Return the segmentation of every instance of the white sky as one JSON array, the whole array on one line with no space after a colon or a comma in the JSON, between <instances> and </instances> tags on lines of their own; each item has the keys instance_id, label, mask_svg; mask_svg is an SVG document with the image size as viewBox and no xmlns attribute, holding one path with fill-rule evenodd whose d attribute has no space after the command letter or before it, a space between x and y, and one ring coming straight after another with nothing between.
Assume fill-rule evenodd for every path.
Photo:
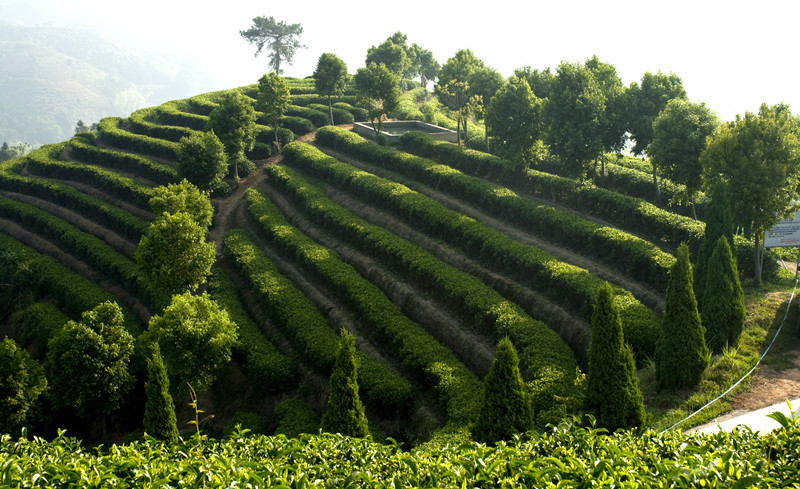
<instances>
[{"instance_id":1,"label":"white sky","mask_svg":"<svg viewBox=\"0 0 800 489\"><path fill-rule=\"evenodd\" d=\"M67 23L88 26L128 44L146 39L166 52L192 57L217 74L221 89L253 83L267 70L267 56L254 57L255 48L240 37L239 30L248 29L254 16L271 16L289 23L300 23L305 31L300 40L309 48L298 53L285 75L303 77L313 73L319 54L332 51L344 60L352 74L363 65L367 49L399 30L432 53L442 64L460 48L469 48L488 65L508 76L518 67L555 68L563 60L581 62L594 54L615 66L625 85L639 80L645 71L673 72L681 77L691 100L708 104L723 120L732 120L737 113L757 110L760 103L787 102L797 114L800 110L800 99L797 34L800 9L799 1L677 0L666 2L610 0L551 0L546 2L453 0L436 2L413 0L387 2L328 0L283 1L265 0L136 0L128 3L109 0L0 0L0 18L15 22L15 9L24 4L41 6L41 17L23 19L27 23Z\"/></svg>"}]
</instances>

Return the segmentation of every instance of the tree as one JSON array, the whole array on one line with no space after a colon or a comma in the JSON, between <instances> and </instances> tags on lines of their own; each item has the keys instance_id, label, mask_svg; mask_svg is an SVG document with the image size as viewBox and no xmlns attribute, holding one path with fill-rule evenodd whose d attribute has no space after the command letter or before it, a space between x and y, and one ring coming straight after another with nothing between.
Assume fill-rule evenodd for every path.
<instances>
[{"instance_id":1,"label":"tree","mask_svg":"<svg viewBox=\"0 0 800 489\"><path fill-rule=\"evenodd\" d=\"M177 153L177 168L179 178L186 179L202 190L211 191L220 186L228 168L227 157L224 146L213 130L202 133L198 132L186 137L181 138Z\"/></svg>"},{"instance_id":2,"label":"tree","mask_svg":"<svg viewBox=\"0 0 800 489\"><path fill-rule=\"evenodd\" d=\"M735 259L732 254L728 239L724 236L720 236L708 264L707 276L701 303L701 317L705 332L706 344L711 351L718 353L722 351L724 347L736 345L743 330L746 313L743 290L740 283Z\"/></svg>"},{"instance_id":3,"label":"tree","mask_svg":"<svg viewBox=\"0 0 800 489\"><path fill-rule=\"evenodd\" d=\"M603 133L601 129L601 122L605 109L605 98L599 84L590 70L577 63L562 62L558 67L557 75L551 84L549 97L544 106L543 112L546 128L545 141L564 164L571 175L579 177L585 174L589 162L598 158L603 152Z\"/></svg>"},{"instance_id":4,"label":"tree","mask_svg":"<svg viewBox=\"0 0 800 489\"><path fill-rule=\"evenodd\" d=\"M549 97L552 84L555 80L555 76L548 67L544 70L534 69L528 66L527 66L515 70L513 75L518 78L525 79L528 83L532 91L537 98L544 99Z\"/></svg>"},{"instance_id":5,"label":"tree","mask_svg":"<svg viewBox=\"0 0 800 489\"><path fill-rule=\"evenodd\" d=\"M223 309L205 293L198 297L186 292L172 297L170 304L161 315L155 315L150 320L148 330L145 334L145 339L152 342L157 342L166 364L170 387L174 393L185 388L189 382L197 391L203 391L210 387L218 370L230 361L231 350L237 338L238 332L237 326L230 318L227 312Z\"/></svg>"},{"instance_id":6,"label":"tree","mask_svg":"<svg viewBox=\"0 0 800 489\"><path fill-rule=\"evenodd\" d=\"M275 73L264 74L259 80L258 85L258 93L256 105L263 114L267 123L273 127L274 131L275 144L280 152L280 145L278 135L278 129L280 124L280 120L288 109L291 103L291 97L289 85L285 80Z\"/></svg>"},{"instance_id":7,"label":"tree","mask_svg":"<svg viewBox=\"0 0 800 489\"><path fill-rule=\"evenodd\" d=\"M46 390L47 382L43 369L39 363L31 357L25 349L21 348L11 339L5 338L0 344L0 433L15 433L31 421L31 415L35 410L39 396Z\"/></svg>"},{"instance_id":8,"label":"tree","mask_svg":"<svg viewBox=\"0 0 800 489\"><path fill-rule=\"evenodd\" d=\"M147 399L145 404L144 425L145 433L168 444L172 444L178 442L178 433L175 409L172 396L169 391L169 381L165 364L161 355L158 343L154 343L150 346L152 355L147 360L147 380L145 384L145 390Z\"/></svg>"},{"instance_id":9,"label":"tree","mask_svg":"<svg viewBox=\"0 0 800 489\"><path fill-rule=\"evenodd\" d=\"M479 59L468 49L463 49L456 52L454 56L448 59L439 71L437 83L434 87L434 91L441 103L456 114L458 139L460 144L460 132L461 122L464 121L464 130L465 138L467 137L466 124L466 117L477 109L478 105L483 103L470 89L469 81L474 72L485 67L484 63Z\"/></svg>"},{"instance_id":10,"label":"tree","mask_svg":"<svg viewBox=\"0 0 800 489\"><path fill-rule=\"evenodd\" d=\"M90 125L86 125L82 120L78 120L76 124L75 130L75 134L91 132L97 129L97 123L93 123Z\"/></svg>"},{"instance_id":11,"label":"tree","mask_svg":"<svg viewBox=\"0 0 800 489\"><path fill-rule=\"evenodd\" d=\"M653 167L676 183L685 184L685 197L691 206L693 217L697 219L694 205L696 193L700 190L702 170L699 159L706 146L706 139L712 135L719 124L717 117L703 103L697 104L682 98L675 98L670 100L653 122L653 138L647 150Z\"/></svg>"},{"instance_id":12,"label":"tree","mask_svg":"<svg viewBox=\"0 0 800 489\"><path fill-rule=\"evenodd\" d=\"M286 24L285 21L276 22L273 16L268 17L258 16L253 19L253 24L247 31L240 31L240 35L251 44L255 44L257 48L255 54L256 58L265 46L269 54L269 66L278 76L283 73L281 66L284 61L291 65L295 54L298 49L307 48L296 39L304 33L301 24Z\"/></svg>"},{"instance_id":13,"label":"tree","mask_svg":"<svg viewBox=\"0 0 800 489\"><path fill-rule=\"evenodd\" d=\"M355 353L355 341L353 335L342 328L340 335L340 340L333 371L330 380L331 392L328 399L327 408L322 419L321 427L324 432L337 433L347 436L364 438L369 436L368 422L358 393L357 374L357 367Z\"/></svg>"},{"instance_id":14,"label":"tree","mask_svg":"<svg viewBox=\"0 0 800 489\"><path fill-rule=\"evenodd\" d=\"M621 150L625 142L626 125L625 116L625 88L613 64L602 62L596 55L586 60L585 67L590 70L597 81L605 99L605 108L599 120L603 150L607 152L617 152Z\"/></svg>"},{"instance_id":15,"label":"tree","mask_svg":"<svg viewBox=\"0 0 800 489\"><path fill-rule=\"evenodd\" d=\"M426 90L428 81L437 77L441 67L440 63L433 57L433 53L420 47L413 43L411 47L418 46L415 48L416 54L416 63L419 65L417 70L420 76L420 83Z\"/></svg>"},{"instance_id":16,"label":"tree","mask_svg":"<svg viewBox=\"0 0 800 489\"><path fill-rule=\"evenodd\" d=\"M692 272L690 263L688 246L684 243L678 247L677 259L670 269L666 297L666 302L662 320L661 334L655 351L656 379L659 390L690 388L697 384L708 364L708 350L705 343L705 331L701 322L692 285Z\"/></svg>"},{"instance_id":17,"label":"tree","mask_svg":"<svg viewBox=\"0 0 800 489\"><path fill-rule=\"evenodd\" d=\"M354 78L357 95L363 105L368 107L371 122L377 136L382 130L382 119L397 106L399 94L398 77L382 64L371 63L365 68L359 68ZM377 120L377 128L375 122Z\"/></svg>"},{"instance_id":18,"label":"tree","mask_svg":"<svg viewBox=\"0 0 800 489\"><path fill-rule=\"evenodd\" d=\"M235 90L224 93L220 101L219 106L213 109L209 116L207 129L214 131L225 147L229 163L233 166L234 176L238 181L240 165L246 167L247 160L245 153L253 148L255 140L256 118L255 110L246 96Z\"/></svg>"},{"instance_id":19,"label":"tree","mask_svg":"<svg viewBox=\"0 0 800 489\"><path fill-rule=\"evenodd\" d=\"M171 295L195 291L206 279L215 260L215 251L214 244L205 242L207 230L194 220L193 216L185 212L179 212L174 214L163 214L150 225L147 233L141 239L134 256L139 270L139 278L150 291L158 308L163 307L169 302Z\"/></svg>"},{"instance_id":20,"label":"tree","mask_svg":"<svg viewBox=\"0 0 800 489\"><path fill-rule=\"evenodd\" d=\"M707 189L720 182L725 183L729 196L736 196L731 201L731 208L736 224L744 228L749 228L755 240L754 254L755 278L759 285L761 281L761 251L760 240L765 231L777 223L781 216L792 210L800 178L800 140L797 135L800 125L785 104L770 106L763 104L757 114L747 113L734 121L719 127L710 140L700 159L703 170L703 180Z\"/></svg>"},{"instance_id":21,"label":"tree","mask_svg":"<svg viewBox=\"0 0 800 489\"><path fill-rule=\"evenodd\" d=\"M368 66L373 63L377 65L384 64L391 72L399 77L401 81L404 74L411 66L411 61L408 56L408 48L406 44L407 37L399 31L378 46L372 46L368 49L365 64Z\"/></svg>"},{"instance_id":22,"label":"tree","mask_svg":"<svg viewBox=\"0 0 800 489\"><path fill-rule=\"evenodd\" d=\"M55 408L78 416L84 420L99 415L105 416L118 409L132 384L133 378L128 369L134 349L133 338L124 327L124 317L120 308L115 302L105 302L83 313L80 322L69 321L49 340L46 364L47 377L50 383L50 397Z\"/></svg>"},{"instance_id":23,"label":"tree","mask_svg":"<svg viewBox=\"0 0 800 489\"><path fill-rule=\"evenodd\" d=\"M653 123L656 118L666 106L669 100L676 98L686 98L686 92L679 77L671 72L668 76L659 71L656 75L646 71L641 80L641 85L632 84L626 92L628 115L628 129L635 142L633 149L634 154L639 155L647 151L653 137ZM657 196L660 196L657 181L657 170L654 164L653 169L653 179Z\"/></svg>"},{"instance_id":24,"label":"tree","mask_svg":"<svg viewBox=\"0 0 800 489\"><path fill-rule=\"evenodd\" d=\"M335 124L332 109L332 97L342 94L346 88L349 78L346 65L339 57L334 54L328 53L323 53L320 57L315 71L313 75L315 82L315 88L319 94L328 97L331 124Z\"/></svg>"},{"instance_id":25,"label":"tree","mask_svg":"<svg viewBox=\"0 0 800 489\"><path fill-rule=\"evenodd\" d=\"M194 221L204 228L209 228L212 223L214 209L207 193L203 192L197 187L185 179L178 183L154 188L149 203L154 214L157 218L161 217L164 213L173 214L184 212L190 215Z\"/></svg>"},{"instance_id":26,"label":"tree","mask_svg":"<svg viewBox=\"0 0 800 489\"><path fill-rule=\"evenodd\" d=\"M509 440L513 435L524 433L533 427L533 413L518 366L519 362L517 352L510 339L506 337L498 343L495 358L484 381L483 402L477 419L471 429L473 440L485 443L491 443L501 440Z\"/></svg>"},{"instance_id":27,"label":"tree","mask_svg":"<svg viewBox=\"0 0 800 489\"><path fill-rule=\"evenodd\" d=\"M504 85L506 81L498 71L488 67L484 67L473 72L469 80L469 84L472 95L481 100L481 103L475 107L474 114L477 120L485 119L486 115L486 108L491 100ZM486 151L489 152L489 136L486 132L485 137ZM466 134L466 125L465 127L465 136Z\"/></svg>"},{"instance_id":28,"label":"tree","mask_svg":"<svg viewBox=\"0 0 800 489\"><path fill-rule=\"evenodd\" d=\"M31 148L29 144L24 142L20 142L14 145L10 145L5 141L1 147L0 145L0 162L15 158L22 157L26 155L30 150Z\"/></svg>"},{"instance_id":29,"label":"tree","mask_svg":"<svg viewBox=\"0 0 800 489\"><path fill-rule=\"evenodd\" d=\"M706 270L719 238L725 236L732 248L733 244L733 224L732 220L730 202L725 184L718 181L710 190L710 199L707 205L705 220L705 232L699 246L694 269L694 288L697 297L702 299L707 275ZM701 300L698 305L701 312L703 306Z\"/></svg>"},{"instance_id":30,"label":"tree","mask_svg":"<svg viewBox=\"0 0 800 489\"><path fill-rule=\"evenodd\" d=\"M508 159L517 162L520 168L528 166L532 161L535 155L535 145L540 138L542 130L541 111L541 101L534 95L525 79L512 76L506 85L500 89L490 102L486 111L486 119L487 133L491 138L495 152Z\"/></svg>"},{"instance_id":31,"label":"tree","mask_svg":"<svg viewBox=\"0 0 800 489\"><path fill-rule=\"evenodd\" d=\"M612 432L621 429L640 426L644 418L644 408L643 399L635 372L635 363L631 349L624 341L621 321L618 309L613 300L613 292L610 285L606 282L598 289L591 321L592 325L590 345L588 351L587 406L594 411L598 425Z\"/></svg>"}]
</instances>

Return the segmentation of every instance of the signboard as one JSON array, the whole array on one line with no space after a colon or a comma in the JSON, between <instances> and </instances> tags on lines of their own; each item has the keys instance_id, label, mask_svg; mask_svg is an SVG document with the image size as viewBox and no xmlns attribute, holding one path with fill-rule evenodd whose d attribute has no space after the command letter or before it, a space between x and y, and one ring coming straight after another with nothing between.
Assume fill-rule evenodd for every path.
<instances>
[{"instance_id":1,"label":"signboard","mask_svg":"<svg viewBox=\"0 0 800 489\"><path fill-rule=\"evenodd\" d=\"M764 248L790 247L800 247L800 212L796 212L792 219L783 219L772 228L765 232L764 244Z\"/></svg>"}]
</instances>

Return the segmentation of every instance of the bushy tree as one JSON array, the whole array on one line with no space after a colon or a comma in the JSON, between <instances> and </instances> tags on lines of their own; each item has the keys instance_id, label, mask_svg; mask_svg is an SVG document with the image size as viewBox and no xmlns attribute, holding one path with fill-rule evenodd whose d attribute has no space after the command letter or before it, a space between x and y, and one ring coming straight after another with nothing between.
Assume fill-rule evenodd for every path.
<instances>
[{"instance_id":1,"label":"bushy tree","mask_svg":"<svg viewBox=\"0 0 800 489\"><path fill-rule=\"evenodd\" d=\"M408 48L406 44L407 36L399 32L377 46L372 46L368 49L365 63L366 67L373 63L377 65L382 64L400 79L411 65L411 61L408 56Z\"/></svg>"},{"instance_id":2,"label":"bushy tree","mask_svg":"<svg viewBox=\"0 0 800 489\"><path fill-rule=\"evenodd\" d=\"M746 313L743 291L739 280L737 266L726 237L720 235L707 267L707 276L702 299L701 316L705 332L706 344L711 351L719 353L726 346L733 346L737 344L744 327Z\"/></svg>"},{"instance_id":3,"label":"bushy tree","mask_svg":"<svg viewBox=\"0 0 800 489\"><path fill-rule=\"evenodd\" d=\"M427 89L427 82L437 77L441 67L440 63L434 58L432 52L422 48L413 43L412 47L416 46L415 50L416 54L416 61L418 65L418 72L420 76L420 80L421 86Z\"/></svg>"},{"instance_id":4,"label":"bushy tree","mask_svg":"<svg viewBox=\"0 0 800 489\"><path fill-rule=\"evenodd\" d=\"M383 64L370 63L367 67L358 69L354 79L357 95L362 105L368 107L370 120L377 136L382 130L382 123L385 116L394 110L397 105L399 96L398 77L394 74Z\"/></svg>"},{"instance_id":5,"label":"bushy tree","mask_svg":"<svg viewBox=\"0 0 800 489\"><path fill-rule=\"evenodd\" d=\"M698 310L692 285L693 281L688 246L684 243L679 246L675 263L671 266L666 294L666 302L662 320L661 334L655 351L656 379L659 389L663 390L693 387L697 384L708 364L708 350L704 340L705 333Z\"/></svg>"},{"instance_id":6,"label":"bushy tree","mask_svg":"<svg viewBox=\"0 0 800 489\"><path fill-rule=\"evenodd\" d=\"M257 48L255 54L256 58L265 46L269 54L269 66L278 75L283 73L282 64L285 62L291 65L295 54L298 49L307 48L296 39L304 33L301 24L287 24L283 21L277 22L272 16L268 17L258 16L253 19L253 24L248 30L240 31L240 36L247 40L250 44L255 44Z\"/></svg>"},{"instance_id":7,"label":"bushy tree","mask_svg":"<svg viewBox=\"0 0 800 489\"><path fill-rule=\"evenodd\" d=\"M731 209L737 225L750 229L755 240L754 253L755 280L760 284L761 278L761 238L765 231L777 223L782 215L793 208L800 178L800 123L785 104L770 106L762 104L757 114L747 113L734 121L719 127L710 140L700 159L703 169L703 180L707 189L719 182L724 183L731 198Z\"/></svg>"},{"instance_id":8,"label":"bushy tree","mask_svg":"<svg viewBox=\"0 0 800 489\"><path fill-rule=\"evenodd\" d=\"M670 100L653 122L652 139L647 151L655 172L659 171L674 182L685 185L685 198L691 206L693 215L696 219L694 203L696 193L700 190L702 170L700 163L700 156L706 146L706 139L713 134L719 123L718 119L704 103L697 104L683 98L675 98Z\"/></svg>"},{"instance_id":9,"label":"bushy tree","mask_svg":"<svg viewBox=\"0 0 800 489\"><path fill-rule=\"evenodd\" d=\"M168 303L172 295L195 290L206 281L215 260L215 244L206 242L207 230L195 221L193 216L185 212L179 212L174 214L163 214L151 224L147 233L141 239L134 256L138 267L140 281L150 290L156 306L162 308Z\"/></svg>"},{"instance_id":10,"label":"bushy tree","mask_svg":"<svg viewBox=\"0 0 800 489\"><path fill-rule=\"evenodd\" d=\"M107 415L119 408L132 383L133 379L128 369L134 348L133 338L124 327L124 317L119 306L113 302L105 302L82 314L80 322L69 321L52 337L48 344L46 367L50 396L53 406L57 409L87 419L100 415Z\"/></svg>"},{"instance_id":11,"label":"bushy tree","mask_svg":"<svg viewBox=\"0 0 800 489\"><path fill-rule=\"evenodd\" d=\"M619 152L624 145L626 138L625 88L613 64L602 62L596 55L586 60L585 67L590 70L596 80L605 99L605 107L599 121L603 150L609 152Z\"/></svg>"},{"instance_id":12,"label":"bushy tree","mask_svg":"<svg viewBox=\"0 0 800 489\"><path fill-rule=\"evenodd\" d=\"M549 145L551 152L561 160L571 175L578 177L584 176L589 163L599 157L603 153L604 143L601 122L605 112L605 97L591 70L577 63L562 62L558 67L557 74L551 84L548 100L544 105L543 114L546 128L544 141Z\"/></svg>"},{"instance_id":13,"label":"bushy tree","mask_svg":"<svg viewBox=\"0 0 800 489\"><path fill-rule=\"evenodd\" d=\"M172 297L172 301L162 314L153 316L150 320L146 340L158 343L166 365L170 387L173 393L184 390L188 381L197 391L203 391L210 387L218 370L230 361L231 349L237 338L237 327L225 310L221 308L205 293L195 296L187 292Z\"/></svg>"},{"instance_id":14,"label":"bushy tree","mask_svg":"<svg viewBox=\"0 0 800 489\"><path fill-rule=\"evenodd\" d=\"M555 80L555 76L549 67L542 70L536 69L532 69L529 65L522 68L515 69L514 74L517 78L525 79L528 83L532 91L537 98L544 99L549 97L551 88Z\"/></svg>"},{"instance_id":15,"label":"bushy tree","mask_svg":"<svg viewBox=\"0 0 800 489\"><path fill-rule=\"evenodd\" d=\"M221 183L228 169L227 157L224 146L213 130L200 133L195 133L180 140L177 155L177 168L179 177L187 180L202 190L210 191L216 189Z\"/></svg>"},{"instance_id":16,"label":"bushy tree","mask_svg":"<svg viewBox=\"0 0 800 489\"><path fill-rule=\"evenodd\" d=\"M160 217L165 213L170 214L175 214L179 212L184 212L190 215L202 228L210 228L214 211L209 196L184 178L182 181L176 184L171 184L154 188L149 204L155 216Z\"/></svg>"},{"instance_id":17,"label":"bushy tree","mask_svg":"<svg viewBox=\"0 0 800 489\"><path fill-rule=\"evenodd\" d=\"M30 422L30 415L34 412L39 397L45 390L47 386L44 370L38 362L32 358L28 352L21 348L11 339L5 338L0 344L0 433L18 434L19 430Z\"/></svg>"},{"instance_id":18,"label":"bushy tree","mask_svg":"<svg viewBox=\"0 0 800 489\"><path fill-rule=\"evenodd\" d=\"M207 129L212 130L224 145L229 164L233 169L234 176L238 181L240 170L246 176L252 169L252 164L248 164L245 153L253 148L255 142L256 118L255 109L247 97L238 91L234 90L225 93L221 98L217 107L211 111L207 125Z\"/></svg>"},{"instance_id":19,"label":"bushy tree","mask_svg":"<svg viewBox=\"0 0 800 489\"><path fill-rule=\"evenodd\" d=\"M523 433L532 428L534 415L518 366L519 362L517 352L510 339L506 337L499 342L494 360L487 375L484 380L484 387L483 400L478 417L471 430L473 439L480 442L489 443L510 439L513 435Z\"/></svg>"},{"instance_id":20,"label":"bushy tree","mask_svg":"<svg viewBox=\"0 0 800 489\"><path fill-rule=\"evenodd\" d=\"M323 53L319 58L316 69L313 75L317 92L321 95L328 97L329 108L331 123L335 124L332 108L332 97L342 94L346 88L349 78L346 65L339 57L331 53Z\"/></svg>"},{"instance_id":21,"label":"bushy tree","mask_svg":"<svg viewBox=\"0 0 800 489\"><path fill-rule=\"evenodd\" d=\"M643 398L635 372L635 363L631 349L624 341L622 325L618 309L613 300L613 292L609 283L604 283L598 290L591 319L592 327L590 345L588 351L587 395L586 404L595 413L598 426L605 428L612 432L621 429L641 426L644 416Z\"/></svg>"},{"instance_id":22,"label":"bushy tree","mask_svg":"<svg viewBox=\"0 0 800 489\"><path fill-rule=\"evenodd\" d=\"M719 238L725 236L732 248L734 231L729 197L725 183L718 182L710 189L709 196L710 200L707 205L705 216L705 232L700 244L695 262L694 273L694 288L697 297L702 299L707 275L706 270ZM699 302L698 307L702 311L702 301Z\"/></svg>"},{"instance_id":23,"label":"bushy tree","mask_svg":"<svg viewBox=\"0 0 800 489\"><path fill-rule=\"evenodd\" d=\"M469 80L471 95L481 102L475 107L474 114L476 120L485 120L486 116L486 108L491 100L506 83L506 81L498 71L489 67L484 67L473 72ZM486 151L489 152L489 136L486 132L485 137ZM466 123L465 125L465 139L467 136Z\"/></svg>"},{"instance_id":24,"label":"bushy tree","mask_svg":"<svg viewBox=\"0 0 800 489\"><path fill-rule=\"evenodd\" d=\"M526 167L532 162L536 152L535 147L541 136L542 129L541 110L541 101L534 95L525 79L512 76L507 84L499 90L491 100L486 111L486 119L487 133L491 139L494 152L517 163L520 169Z\"/></svg>"},{"instance_id":25,"label":"bushy tree","mask_svg":"<svg viewBox=\"0 0 800 489\"><path fill-rule=\"evenodd\" d=\"M178 435L177 422L174 403L169 390L169 382L166 367L163 360L158 343L150 344L151 354L147 361L147 380L145 384L145 390L147 399L145 404L144 425L145 433L170 445L178 441Z\"/></svg>"},{"instance_id":26,"label":"bushy tree","mask_svg":"<svg viewBox=\"0 0 800 489\"><path fill-rule=\"evenodd\" d=\"M330 380L331 391L321 425L323 431L331 433L339 433L346 436L365 438L369 436L368 422L358 393L357 374L357 367L355 353L355 341L353 335L342 328L340 336L340 341L332 374Z\"/></svg>"},{"instance_id":27,"label":"bushy tree","mask_svg":"<svg viewBox=\"0 0 800 489\"><path fill-rule=\"evenodd\" d=\"M483 102L470 88L470 79L476 71L486 68L484 62L476 57L470 49L463 49L456 52L439 70L437 83L434 87L434 92L441 103L455 114L457 121L457 129L459 145L461 140L461 125L463 120L465 139L467 135L466 118L474 113Z\"/></svg>"}]
</instances>

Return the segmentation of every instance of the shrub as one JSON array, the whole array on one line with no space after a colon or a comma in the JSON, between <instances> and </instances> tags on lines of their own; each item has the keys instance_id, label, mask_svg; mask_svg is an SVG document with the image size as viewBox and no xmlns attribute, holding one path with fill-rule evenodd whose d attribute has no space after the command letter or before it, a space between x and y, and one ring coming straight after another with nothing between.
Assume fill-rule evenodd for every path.
<instances>
[{"instance_id":1,"label":"shrub","mask_svg":"<svg viewBox=\"0 0 800 489\"><path fill-rule=\"evenodd\" d=\"M369 436L369 429L363 406L358 395L357 372L355 353L355 341L353 336L343 328L340 333L340 340L333 371L330 378L331 391L328 399L326 411L322 417L321 428L325 432L341 434L347 436L364 438Z\"/></svg>"},{"instance_id":2,"label":"shrub","mask_svg":"<svg viewBox=\"0 0 800 489\"><path fill-rule=\"evenodd\" d=\"M13 340L6 338L0 344L0 433L7 433L16 435L19 429L25 426L29 426L37 406L38 397L45 391L47 384L43 368L22 348L18 347Z\"/></svg>"},{"instance_id":3,"label":"shrub","mask_svg":"<svg viewBox=\"0 0 800 489\"><path fill-rule=\"evenodd\" d=\"M302 434L313 434L318 433L320 424L320 417L309 405L298 399L286 399L277 404L273 413L278 422L278 426L275 430L275 435L282 434L289 438L297 438Z\"/></svg>"},{"instance_id":4,"label":"shrub","mask_svg":"<svg viewBox=\"0 0 800 489\"><path fill-rule=\"evenodd\" d=\"M146 433L169 444L175 444L178 440L178 431L174 403L169 391L169 382L165 364L161 355L158 343L150 344L151 355L147 360L147 380L145 384L146 400L143 425Z\"/></svg>"},{"instance_id":5,"label":"shrub","mask_svg":"<svg viewBox=\"0 0 800 489\"><path fill-rule=\"evenodd\" d=\"M701 318L705 331L706 344L711 351L717 353L722 352L724 347L736 345L743 330L746 316L744 294L739 279L736 264L725 236L720 236L707 266L706 283L702 300Z\"/></svg>"}]
</instances>

